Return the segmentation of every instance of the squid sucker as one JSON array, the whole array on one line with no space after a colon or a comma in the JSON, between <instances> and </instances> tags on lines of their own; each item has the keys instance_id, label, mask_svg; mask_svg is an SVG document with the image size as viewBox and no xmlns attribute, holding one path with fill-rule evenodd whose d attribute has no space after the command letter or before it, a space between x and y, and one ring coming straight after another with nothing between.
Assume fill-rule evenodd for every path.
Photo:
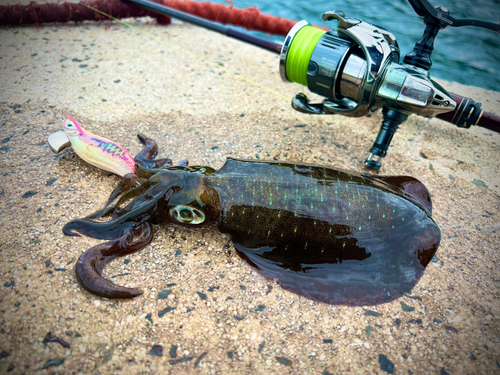
<instances>
[{"instance_id":1,"label":"squid sucker","mask_svg":"<svg viewBox=\"0 0 500 375\"><path fill-rule=\"evenodd\" d=\"M277 280L283 288L311 299L332 304L357 305L372 305L391 301L410 291L418 281L439 246L440 230L431 217L432 206L430 196L424 185L413 177L401 176L384 177L352 172L324 166L289 162L240 160L228 158L221 169L199 166L187 166L187 161L174 166L169 162L159 167L144 162L157 154L143 151L141 162L136 159L134 185L124 184L105 208L85 218L71 221L62 230L67 235L83 235L109 241L91 248L80 257L76 267L77 278L85 289L100 296L111 298L130 298L142 293L137 289L118 286L101 276L105 265L115 258L136 252L148 245L153 235L151 225L159 223L198 227L216 225L220 232L229 235L239 255L263 276ZM153 141L140 135L140 140L152 147Z\"/></svg>"}]
</instances>

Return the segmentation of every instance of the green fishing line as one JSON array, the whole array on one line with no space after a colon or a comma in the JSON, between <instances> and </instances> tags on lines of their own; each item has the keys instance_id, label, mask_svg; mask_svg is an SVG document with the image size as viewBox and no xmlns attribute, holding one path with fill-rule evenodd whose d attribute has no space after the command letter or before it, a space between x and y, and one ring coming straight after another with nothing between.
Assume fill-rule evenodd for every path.
<instances>
[{"instance_id":1,"label":"green fishing line","mask_svg":"<svg viewBox=\"0 0 500 375\"><path fill-rule=\"evenodd\" d=\"M286 75L289 81L298 83L304 86L307 86L307 74L309 62L314 49L319 40L326 31L317 28L312 26L304 26L295 36L288 51L285 65Z\"/></svg>"}]
</instances>

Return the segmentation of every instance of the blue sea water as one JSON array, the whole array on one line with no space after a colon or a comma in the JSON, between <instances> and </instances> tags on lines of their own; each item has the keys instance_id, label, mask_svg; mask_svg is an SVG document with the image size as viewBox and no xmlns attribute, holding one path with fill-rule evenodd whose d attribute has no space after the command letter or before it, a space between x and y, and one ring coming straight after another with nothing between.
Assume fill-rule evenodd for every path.
<instances>
[{"instance_id":1,"label":"blue sea water","mask_svg":"<svg viewBox=\"0 0 500 375\"><path fill-rule=\"evenodd\" d=\"M421 37L424 29L423 20L417 16L407 0L354 0L332 1L276 0L272 1L262 0L234 0L233 5L238 8L245 8L256 5L262 13L297 20L306 19L309 23L336 29L336 21L324 22L320 19L323 13L330 10L342 10L347 15L384 28L393 33L398 41L402 58L412 50L414 45ZM436 39L432 56L433 65L430 72L431 76L468 85L476 86L500 92L500 33L481 28L468 26L466 27L449 27L440 31ZM450 15L456 18L472 18L495 23L500 23L500 0L478 0L474 1L458 0L429 0L435 6L444 6L450 10ZM285 38L273 36L272 40L281 41ZM225 3L225 0L210 0L215 3ZM255 33L262 37L270 37L260 33Z\"/></svg>"}]
</instances>

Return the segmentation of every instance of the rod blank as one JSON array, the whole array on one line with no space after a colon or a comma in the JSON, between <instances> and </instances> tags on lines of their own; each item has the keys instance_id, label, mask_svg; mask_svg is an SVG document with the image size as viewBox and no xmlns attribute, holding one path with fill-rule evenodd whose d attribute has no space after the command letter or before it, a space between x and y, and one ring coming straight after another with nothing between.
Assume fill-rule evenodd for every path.
<instances>
[{"instance_id":1,"label":"rod blank","mask_svg":"<svg viewBox=\"0 0 500 375\"><path fill-rule=\"evenodd\" d=\"M124 2L129 2L137 5L149 11L162 15L177 18L186 22L191 23L222 34L245 42L262 48L280 55L282 44L273 42L253 36L208 20L171 8L165 6L148 0L127 0Z\"/></svg>"}]
</instances>

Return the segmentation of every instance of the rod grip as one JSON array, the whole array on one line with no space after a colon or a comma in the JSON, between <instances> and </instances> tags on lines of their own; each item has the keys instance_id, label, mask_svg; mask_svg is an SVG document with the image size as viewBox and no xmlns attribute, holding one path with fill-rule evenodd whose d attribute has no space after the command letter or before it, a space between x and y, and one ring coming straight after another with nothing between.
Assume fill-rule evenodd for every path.
<instances>
[{"instance_id":1,"label":"rod grip","mask_svg":"<svg viewBox=\"0 0 500 375\"><path fill-rule=\"evenodd\" d=\"M482 111L480 103L475 103L472 99L466 98L456 94L450 93L452 97L457 104L457 106L454 111L449 112L437 115L436 117L448 122L452 123L460 127L468 128L473 125L477 125L496 132L500 132L500 117L491 113Z\"/></svg>"}]
</instances>

